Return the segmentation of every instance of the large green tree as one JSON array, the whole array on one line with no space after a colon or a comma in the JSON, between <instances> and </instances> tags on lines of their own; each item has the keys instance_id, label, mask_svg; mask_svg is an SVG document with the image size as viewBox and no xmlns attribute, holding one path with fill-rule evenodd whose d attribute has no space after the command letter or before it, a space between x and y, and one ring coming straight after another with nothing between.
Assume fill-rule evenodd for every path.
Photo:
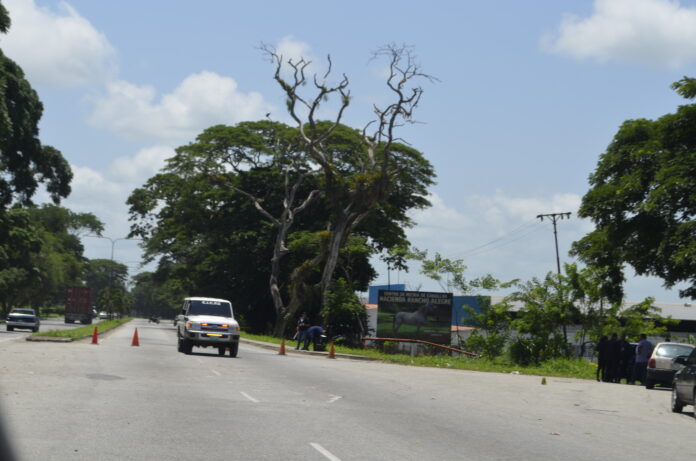
<instances>
[{"instance_id":1,"label":"large green tree","mask_svg":"<svg viewBox=\"0 0 696 461\"><path fill-rule=\"evenodd\" d=\"M25 78L22 70L15 62L4 55L0 49L0 208L5 208L15 200L25 204L29 204L40 183L43 183L55 203L69 194L72 175L69 165L58 150L50 146L43 146L38 138L38 123L42 115L43 107L37 94ZM10 20L6 9L0 4L0 32L6 33L10 25Z\"/></svg>"},{"instance_id":2,"label":"large green tree","mask_svg":"<svg viewBox=\"0 0 696 461\"><path fill-rule=\"evenodd\" d=\"M234 127L216 126L204 131L193 143L180 147L161 172L131 194L129 200L133 234L143 237L147 259L160 259L156 279L180 281L179 285L186 293L225 297L235 300L235 309L254 330L269 330L284 311L275 310L268 284L275 263L281 269L271 281L276 283L283 297L289 299L290 271L300 266L307 270L305 281L311 284L321 281L321 267L305 265L321 252L327 238L326 226L329 215L324 197L320 196L299 215L287 193L292 188L299 204L321 187L321 177L308 174L301 183L296 180L306 172L287 168L287 148L279 148L279 140L298 138L297 130L275 122L242 122ZM403 166L411 166L415 173L400 176L389 200L372 216L368 216L340 251L335 273L347 281L353 290L364 290L375 274L368 261L377 248L405 242L404 227L410 224L405 212L421 199L409 197L417 188L422 174L428 175L431 169L418 152L404 146L415 160L402 160ZM359 143L360 132L341 125L327 144L338 153ZM319 314L321 300L315 289L303 293L304 309ZM276 258L279 242L284 249L283 262ZM235 166L235 162L245 163L243 168ZM419 162L425 162L422 170L418 169ZM291 220L282 216L289 211Z\"/></svg>"},{"instance_id":3,"label":"large green tree","mask_svg":"<svg viewBox=\"0 0 696 461\"><path fill-rule=\"evenodd\" d=\"M106 306L99 305L99 309L109 312L114 312L115 300L123 298L127 292L128 271L128 267L121 263L107 259L92 259L87 261L83 276L85 284L92 289L92 298L99 303L102 300L109 300Z\"/></svg>"},{"instance_id":4,"label":"large green tree","mask_svg":"<svg viewBox=\"0 0 696 461\"><path fill-rule=\"evenodd\" d=\"M696 173L696 103L679 106L675 113L665 115L655 120L637 119L624 122L590 177L590 189L583 198L579 215L591 219L597 228L573 244L572 251L589 264L606 269L612 287L611 298L615 302L622 298L623 266L628 263L638 274L656 276L663 279L666 287L671 287L680 282L685 282L689 285L679 293L681 297L696 298ZM672 86L685 98L693 99L696 95L696 79L685 78Z\"/></svg>"},{"instance_id":5,"label":"large green tree","mask_svg":"<svg viewBox=\"0 0 696 461\"><path fill-rule=\"evenodd\" d=\"M37 308L52 304L63 304L66 285L82 284L82 273L86 260L83 255L83 247L78 236L84 231L98 233L104 228L102 224L92 213L75 213L67 209L54 205L50 205L23 207L16 205L0 214L0 298L4 307L28 305Z\"/></svg>"}]
</instances>

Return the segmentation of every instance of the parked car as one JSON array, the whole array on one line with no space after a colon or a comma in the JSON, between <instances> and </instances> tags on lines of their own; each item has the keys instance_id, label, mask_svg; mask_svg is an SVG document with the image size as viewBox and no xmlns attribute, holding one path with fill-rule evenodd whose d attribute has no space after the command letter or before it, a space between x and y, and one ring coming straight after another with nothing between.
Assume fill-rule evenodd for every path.
<instances>
[{"instance_id":1,"label":"parked car","mask_svg":"<svg viewBox=\"0 0 696 461\"><path fill-rule=\"evenodd\" d=\"M683 366L679 363L675 363L673 359L679 356L687 356L691 353L695 346L690 344L675 343L667 342L662 342L657 344L653 350L651 357L648 361L645 385L647 389L651 389L656 385L671 386L675 375L675 372Z\"/></svg>"},{"instance_id":2,"label":"parked car","mask_svg":"<svg viewBox=\"0 0 696 461\"><path fill-rule=\"evenodd\" d=\"M672 388L671 406L672 412L680 413L685 405L695 405L696 397L696 349L692 349L691 353L687 356L679 356L674 359L674 363L683 367L676 372L673 379ZM696 417L696 408L693 415Z\"/></svg>"},{"instance_id":3,"label":"parked car","mask_svg":"<svg viewBox=\"0 0 696 461\"><path fill-rule=\"evenodd\" d=\"M30 329L34 332L39 332L40 320L34 309L24 308L18 308L16 309L12 309L6 320L6 327L7 331L12 331L15 329Z\"/></svg>"}]
</instances>

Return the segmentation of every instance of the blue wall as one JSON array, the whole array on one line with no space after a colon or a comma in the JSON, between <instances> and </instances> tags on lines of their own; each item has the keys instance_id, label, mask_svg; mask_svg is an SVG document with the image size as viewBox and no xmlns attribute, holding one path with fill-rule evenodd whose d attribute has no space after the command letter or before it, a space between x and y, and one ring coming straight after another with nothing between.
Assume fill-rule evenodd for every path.
<instances>
[{"instance_id":1,"label":"blue wall","mask_svg":"<svg viewBox=\"0 0 696 461\"><path fill-rule=\"evenodd\" d=\"M480 313L481 309L479 296L453 296L452 319L452 325L459 326L466 326L470 324L470 316L463 306L466 305L474 309L475 313Z\"/></svg>"},{"instance_id":2,"label":"blue wall","mask_svg":"<svg viewBox=\"0 0 696 461\"><path fill-rule=\"evenodd\" d=\"M405 284L393 284L389 285L369 286L368 297L368 304L378 304L378 294L379 290L405 291Z\"/></svg>"}]
</instances>

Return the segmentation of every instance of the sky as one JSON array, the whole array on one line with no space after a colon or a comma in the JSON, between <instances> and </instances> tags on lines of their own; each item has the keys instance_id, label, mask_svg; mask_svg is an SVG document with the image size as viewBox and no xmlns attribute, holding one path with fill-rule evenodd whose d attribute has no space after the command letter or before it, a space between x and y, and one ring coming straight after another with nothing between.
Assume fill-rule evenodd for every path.
<instances>
[{"instance_id":1,"label":"sky","mask_svg":"<svg viewBox=\"0 0 696 461\"><path fill-rule=\"evenodd\" d=\"M430 1L275 1L251 2L162 0L103 2L88 0L3 0L13 23L8 35L0 37L0 49L21 66L44 104L39 138L60 150L73 168L72 194L62 204L75 212L92 212L106 224L105 239L84 237L87 258L113 258L128 265L132 274L152 267L141 267L139 241L120 240L129 233L127 197L159 170L176 147L190 142L208 126L265 118L289 122L281 90L273 80L273 67L258 48L262 43L276 48L284 57L307 57L319 71L330 54L336 74L346 73L353 98L343 122L360 128L372 119L371 106L390 102L383 61L369 59L375 50L388 43L412 45L423 70L439 80L423 83L425 93L414 117L419 123L403 127L398 134L425 155L435 168L438 183L429 190L432 207L411 213L416 225L406 233L414 247L465 261L469 278L489 273L502 280L540 278L557 267L551 222L535 219L538 214L572 212L571 218L557 223L561 263L575 262L567 253L572 243L593 229L592 223L575 215L588 186L588 178L620 125L627 119L660 117L685 102L668 87L685 75L696 76L696 0L642 0ZM662 302L681 302L676 289L666 290L658 279L636 276L627 268L626 299L638 301L650 295ZM438 290L438 285L420 275L416 266L408 272L388 273L386 265L376 259L377 284L405 283L409 289ZM323 115L332 116L330 104Z\"/></svg>"}]
</instances>

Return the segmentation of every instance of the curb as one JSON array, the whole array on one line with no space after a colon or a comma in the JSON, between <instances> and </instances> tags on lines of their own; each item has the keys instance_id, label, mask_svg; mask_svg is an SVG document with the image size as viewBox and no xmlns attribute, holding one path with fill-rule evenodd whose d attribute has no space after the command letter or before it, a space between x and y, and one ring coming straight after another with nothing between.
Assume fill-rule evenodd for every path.
<instances>
[{"instance_id":1,"label":"curb","mask_svg":"<svg viewBox=\"0 0 696 461\"><path fill-rule=\"evenodd\" d=\"M243 343L256 346L267 349L277 351L279 347L277 344L264 342L242 338L240 338L240 342ZM298 350L291 347L286 347L286 353L290 354L307 355L322 356L327 357L328 352ZM379 361L378 358L356 355L339 353L335 353L335 357L344 359L368 361Z\"/></svg>"},{"instance_id":2,"label":"curb","mask_svg":"<svg viewBox=\"0 0 696 461\"><path fill-rule=\"evenodd\" d=\"M27 336L25 341L38 342L56 342L60 343L73 342L74 338L53 337L45 336L39 336L35 337L31 336Z\"/></svg>"}]
</instances>

